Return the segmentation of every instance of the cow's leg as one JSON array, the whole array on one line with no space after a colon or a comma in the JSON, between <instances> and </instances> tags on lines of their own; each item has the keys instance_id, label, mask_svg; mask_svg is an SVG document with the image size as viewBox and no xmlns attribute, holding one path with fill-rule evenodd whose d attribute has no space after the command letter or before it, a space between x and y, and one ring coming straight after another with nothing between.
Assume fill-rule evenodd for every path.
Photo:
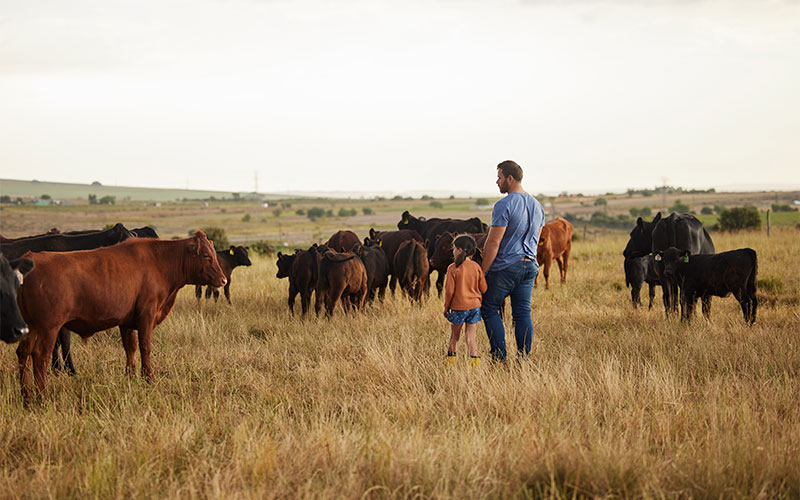
<instances>
[{"instance_id":1,"label":"cow's leg","mask_svg":"<svg viewBox=\"0 0 800 500\"><path fill-rule=\"evenodd\" d=\"M211 286L207 286L206 289L205 293L205 297L206 299L210 299L214 291L214 290Z\"/></svg>"},{"instance_id":2,"label":"cow's leg","mask_svg":"<svg viewBox=\"0 0 800 500\"><path fill-rule=\"evenodd\" d=\"M305 317L309 308L311 297L310 291L301 291L300 294L302 317Z\"/></svg>"},{"instance_id":3,"label":"cow's leg","mask_svg":"<svg viewBox=\"0 0 800 500\"><path fill-rule=\"evenodd\" d=\"M361 289L360 293L355 296L356 298L356 302L357 308L359 311L363 309L364 306L367 293L366 285Z\"/></svg>"},{"instance_id":4,"label":"cow's leg","mask_svg":"<svg viewBox=\"0 0 800 500\"><path fill-rule=\"evenodd\" d=\"M391 274L390 282L389 283L389 287L393 296L395 296L394 295L396 291L397 281L397 277L393 274Z\"/></svg>"},{"instance_id":5,"label":"cow's leg","mask_svg":"<svg viewBox=\"0 0 800 500\"><path fill-rule=\"evenodd\" d=\"M383 302L385 298L385 294L387 286L387 282L385 280L383 283L379 285L378 292L378 299L382 302Z\"/></svg>"},{"instance_id":6,"label":"cow's leg","mask_svg":"<svg viewBox=\"0 0 800 500\"><path fill-rule=\"evenodd\" d=\"M297 288L290 284L288 298L288 306L291 313L294 314L294 309L293 311L296 296L300 292ZM301 303L302 301L302 294L301 296Z\"/></svg>"},{"instance_id":7,"label":"cow's leg","mask_svg":"<svg viewBox=\"0 0 800 500\"><path fill-rule=\"evenodd\" d=\"M563 283L566 281L563 261L563 257L559 257L555 259L559 269L559 274L561 283Z\"/></svg>"},{"instance_id":8,"label":"cow's leg","mask_svg":"<svg viewBox=\"0 0 800 500\"><path fill-rule=\"evenodd\" d=\"M120 326L120 330L121 338L126 356L126 374L132 377L135 373L135 357L138 341L138 333L133 329L127 328Z\"/></svg>"},{"instance_id":9,"label":"cow's leg","mask_svg":"<svg viewBox=\"0 0 800 500\"><path fill-rule=\"evenodd\" d=\"M441 298L446 274L446 271L444 272L440 270L437 270L437 274L438 274L436 283L437 293L439 298Z\"/></svg>"},{"instance_id":10,"label":"cow's leg","mask_svg":"<svg viewBox=\"0 0 800 500\"><path fill-rule=\"evenodd\" d=\"M213 290L213 294L215 303L218 302L218 301L220 294L218 287Z\"/></svg>"},{"instance_id":11,"label":"cow's leg","mask_svg":"<svg viewBox=\"0 0 800 500\"><path fill-rule=\"evenodd\" d=\"M42 396L46 396L46 387L47 361L51 360L52 353L58 332L58 328L48 330L44 330L36 338L30 354L33 361L33 370L34 378L38 391Z\"/></svg>"},{"instance_id":12,"label":"cow's leg","mask_svg":"<svg viewBox=\"0 0 800 500\"><path fill-rule=\"evenodd\" d=\"M332 317L337 302L341 300L345 287L344 283L337 283L332 285L328 292L326 299L326 310L329 317ZM347 313L347 306L344 301L342 301L343 308Z\"/></svg>"},{"instance_id":13,"label":"cow's leg","mask_svg":"<svg viewBox=\"0 0 800 500\"><path fill-rule=\"evenodd\" d=\"M228 280L223 290L224 290L224 295L229 305L233 305L230 299L230 286L231 282L229 277Z\"/></svg>"},{"instance_id":14,"label":"cow's leg","mask_svg":"<svg viewBox=\"0 0 800 500\"><path fill-rule=\"evenodd\" d=\"M26 404L30 401L32 395L27 367L29 357L30 357L32 349L32 342L36 337L33 330L31 330L28 335L19 341L16 351L18 362L19 378L22 396Z\"/></svg>"},{"instance_id":15,"label":"cow's leg","mask_svg":"<svg viewBox=\"0 0 800 500\"><path fill-rule=\"evenodd\" d=\"M550 274L551 260L549 259L545 259L543 274L545 279L545 290L549 289L549 278Z\"/></svg>"},{"instance_id":16,"label":"cow's leg","mask_svg":"<svg viewBox=\"0 0 800 500\"><path fill-rule=\"evenodd\" d=\"M670 305L671 303L672 312L677 312L679 306L678 301L679 293L679 289L677 281L671 285L671 300Z\"/></svg>"},{"instance_id":17,"label":"cow's leg","mask_svg":"<svg viewBox=\"0 0 800 500\"><path fill-rule=\"evenodd\" d=\"M63 369L61 353L58 351L61 346L61 340L59 335L56 340L52 354L51 367L53 371L56 375L60 373Z\"/></svg>"},{"instance_id":18,"label":"cow's leg","mask_svg":"<svg viewBox=\"0 0 800 500\"><path fill-rule=\"evenodd\" d=\"M702 307L702 312L704 316L708 319L710 319L711 305L711 296L709 295L705 295L701 297Z\"/></svg>"},{"instance_id":19,"label":"cow's leg","mask_svg":"<svg viewBox=\"0 0 800 500\"><path fill-rule=\"evenodd\" d=\"M327 302L326 297L326 291L318 287L315 292L315 312L318 317L322 308L323 301Z\"/></svg>"},{"instance_id":20,"label":"cow's leg","mask_svg":"<svg viewBox=\"0 0 800 500\"><path fill-rule=\"evenodd\" d=\"M198 301L202 298L202 285L195 285L195 294Z\"/></svg>"},{"instance_id":21,"label":"cow's leg","mask_svg":"<svg viewBox=\"0 0 800 500\"><path fill-rule=\"evenodd\" d=\"M73 376L77 373L72 360L71 351L71 332L65 328L62 327L59 331L58 337L58 341L61 345L61 352L64 362L65 367L69 375Z\"/></svg>"},{"instance_id":22,"label":"cow's leg","mask_svg":"<svg viewBox=\"0 0 800 500\"><path fill-rule=\"evenodd\" d=\"M665 314L667 318L669 317L671 308L670 307L670 286L669 282L665 279L661 278L662 295L662 299L664 306L665 310Z\"/></svg>"},{"instance_id":23,"label":"cow's leg","mask_svg":"<svg viewBox=\"0 0 800 500\"><path fill-rule=\"evenodd\" d=\"M562 256L563 264L563 268L562 283L567 283L567 276L569 265L569 258L571 250L571 242L568 243L566 250Z\"/></svg>"},{"instance_id":24,"label":"cow's leg","mask_svg":"<svg viewBox=\"0 0 800 500\"><path fill-rule=\"evenodd\" d=\"M640 299L641 283L631 283L631 297L634 309L638 308L641 302Z\"/></svg>"},{"instance_id":25,"label":"cow's leg","mask_svg":"<svg viewBox=\"0 0 800 500\"><path fill-rule=\"evenodd\" d=\"M750 324L754 324L756 318L756 314L758 306L758 300L755 291L752 291L752 293L748 293L750 300L751 307L750 312Z\"/></svg>"},{"instance_id":26,"label":"cow's leg","mask_svg":"<svg viewBox=\"0 0 800 500\"><path fill-rule=\"evenodd\" d=\"M648 283L649 291L649 303L648 310L651 310L653 306L653 303L655 295L655 285L652 283Z\"/></svg>"},{"instance_id":27,"label":"cow's leg","mask_svg":"<svg viewBox=\"0 0 800 500\"><path fill-rule=\"evenodd\" d=\"M145 314L139 321L137 331L138 329L138 336L141 361L141 375L150 383L154 381L151 363L151 344L153 325L152 318Z\"/></svg>"}]
</instances>

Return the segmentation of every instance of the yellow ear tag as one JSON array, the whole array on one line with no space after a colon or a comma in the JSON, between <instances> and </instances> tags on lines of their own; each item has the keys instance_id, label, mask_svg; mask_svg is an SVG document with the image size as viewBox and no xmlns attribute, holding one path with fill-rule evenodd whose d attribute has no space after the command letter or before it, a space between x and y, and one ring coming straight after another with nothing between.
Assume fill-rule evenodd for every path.
<instances>
[{"instance_id":1,"label":"yellow ear tag","mask_svg":"<svg viewBox=\"0 0 800 500\"><path fill-rule=\"evenodd\" d=\"M544 242L542 241L541 240L538 244L538 246L543 246Z\"/></svg>"},{"instance_id":2,"label":"yellow ear tag","mask_svg":"<svg viewBox=\"0 0 800 500\"><path fill-rule=\"evenodd\" d=\"M229 250L230 255L234 255L234 250L232 249Z\"/></svg>"},{"instance_id":3,"label":"yellow ear tag","mask_svg":"<svg viewBox=\"0 0 800 500\"><path fill-rule=\"evenodd\" d=\"M379 241L378 244L379 247L382 247L382 241Z\"/></svg>"},{"instance_id":4,"label":"yellow ear tag","mask_svg":"<svg viewBox=\"0 0 800 500\"><path fill-rule=\"evenodd\" d=\"M404 220L403 223L407 225L408 224L408 220Z\"/></svg>"},{"instance_id":5,"label":"yellow ear tag","mask_svg":"<svg viewBox=\"0 0 800 500\"><path fill-rule=\"evenodd\" d=\"M686 254L683 258L683 263L688 263L689 261L689 256L687 255Z\"/></svg>"}]
</instances>

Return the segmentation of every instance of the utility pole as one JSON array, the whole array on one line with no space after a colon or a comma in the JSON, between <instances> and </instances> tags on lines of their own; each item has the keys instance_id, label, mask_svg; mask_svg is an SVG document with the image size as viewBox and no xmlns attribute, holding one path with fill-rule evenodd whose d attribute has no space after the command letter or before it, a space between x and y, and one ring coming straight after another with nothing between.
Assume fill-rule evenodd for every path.
<instances>
[{"instance_id":1,"label":"utility pole","mask_svg":"<svg viewBox=\"0 0 800 500\"><path fill-rule=\"evenodd\" d=\"M254 193L258 193L258 170L255 170L254 173Z\"/></svg>"},{"instance_id":2,"label":"utility pole","mask_svg":"<svg viewBox=\"0 0 800 500\"><path fill-rule=\"evenodd\" d=\"M666 193L667 195L666 187L667 177L662 177L662 208L663 212L662 213L666 214L667 210L666 201Z\"/></svg>"}]
</instances>

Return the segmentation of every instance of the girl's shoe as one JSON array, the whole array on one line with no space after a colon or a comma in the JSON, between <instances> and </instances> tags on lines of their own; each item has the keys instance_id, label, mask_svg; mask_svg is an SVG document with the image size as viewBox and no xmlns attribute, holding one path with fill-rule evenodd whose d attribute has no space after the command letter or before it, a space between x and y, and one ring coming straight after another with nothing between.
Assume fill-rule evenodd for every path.
<instances>
[{"instance_id":1,"label":"girl's shoe","mask_svg":"<svg viewBox=\"0 0 800 500\"><path fill-rule=\"evenodd\" d=\"M446 362L446 366L451 367L455 366L456 362L456 353L454 352L448 352L447 355Z\"/></svg>"},{"instance_id":2,"label":"girl's shoe","mask_svg":"<svg viewBox=\"0 0 800 500\"><path fill-rule=\"evenodd\" d=\"M470 356L469 363L470 367L474 369L479 368L480 356Z\"/></svg>"}]
</instances>

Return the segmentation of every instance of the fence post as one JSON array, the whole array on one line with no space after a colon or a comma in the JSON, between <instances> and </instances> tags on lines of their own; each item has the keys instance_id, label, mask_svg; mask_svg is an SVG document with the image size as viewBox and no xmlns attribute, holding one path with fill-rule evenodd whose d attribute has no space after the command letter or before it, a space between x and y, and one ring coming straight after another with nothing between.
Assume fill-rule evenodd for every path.
<instances>
[{"instance_id":1,"label":"fence post","mask_svg":"<svg viewBox=\"0 0 800 500\"><path fill-rule=\"evenodd\" d=\"M583 233L583 239L585 242L586 238L587 224L584 224Z\"/></svg>"},{"instance_id":2,"label":"fence post","mask_svg":"<svg viewBox=\"0 0 800 500\"><path fill-rule=\"evenodd\" d=\"M766 213L767 233L768 238L770 235L771 226L770 225L770 209L767 209Z\"/></svg>"}]
</instances>

